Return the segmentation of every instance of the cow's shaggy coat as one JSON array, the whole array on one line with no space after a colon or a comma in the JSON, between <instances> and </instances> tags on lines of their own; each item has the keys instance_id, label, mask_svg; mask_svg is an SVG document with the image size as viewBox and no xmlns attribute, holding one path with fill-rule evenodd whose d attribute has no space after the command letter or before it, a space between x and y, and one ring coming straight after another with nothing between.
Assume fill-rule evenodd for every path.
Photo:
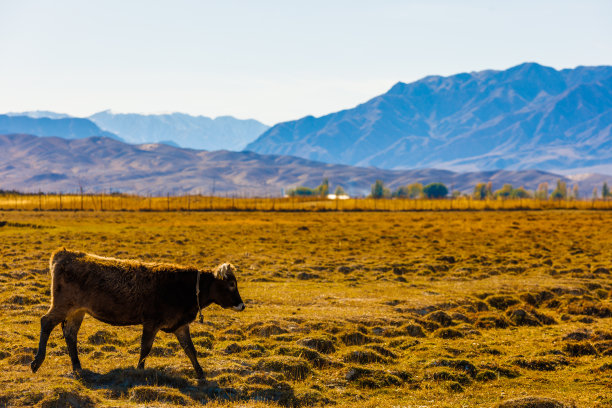
<instances>
[{"instance_id":1,"label":"cow's shaggy coat","mask_svg":"<svg viewBox=\"0 0 612 408\"><path fill-rule=\"evenodd\" d=\"M239 311L245 308L238 291L234 265L224 263L213 270L204 270L172 264L153 263L102 257L90 254L62 249L55 252L50 261L52 303L50 309L41 319L41 331L38 351L31 365L32 372L36 372L45 359L47 340L54 327L61 323L73 369L80 370L81 366L77 352L77 334L86 313L101 321L114 325L143 325L143 331L138 368L144 368L145 359L151 350L154 339L159 330L174 333L193 365L198 377L203 377L204 373L197 360L196 353L189 331L189 324L195 319L199 309L215 303L225 308L232 308Z\"/></svg>"}]
</instances>

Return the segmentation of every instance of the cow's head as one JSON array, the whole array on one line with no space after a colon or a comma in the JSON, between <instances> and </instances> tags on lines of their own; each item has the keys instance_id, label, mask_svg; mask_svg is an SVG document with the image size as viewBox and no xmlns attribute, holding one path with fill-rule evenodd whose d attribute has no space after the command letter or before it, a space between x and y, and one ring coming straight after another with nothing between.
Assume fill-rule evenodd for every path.
<instances>
[{"instance_id":1,"label":"cow's head","mask_svg":"<svg viewBox=\"0 0 612 408\"><path fill-rule=\"evenodd\" d=\"M225 263L216 267L213 273L215 278L210 288L210 297L213 302L224 308L232 308L233 310L240 311L244 310L245 306L238 291L237 282L235 275L236 267L229 263Z\"/></svg>"}]
</instances>

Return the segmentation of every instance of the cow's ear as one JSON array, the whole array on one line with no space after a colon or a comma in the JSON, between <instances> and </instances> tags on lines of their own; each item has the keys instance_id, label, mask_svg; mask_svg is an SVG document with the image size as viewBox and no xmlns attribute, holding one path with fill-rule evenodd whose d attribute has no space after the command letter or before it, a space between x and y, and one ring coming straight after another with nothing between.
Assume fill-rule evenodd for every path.
<instances>
[{"instance_id":1,"label":"cow's ear","mask_svg":"<svg viewBox=\"0 0 612 408\"><path fill-rule=\"evenodd\" d=\"M228 265L227 263L223 263L216 268L215 273L215 277L218 279L224 280L227 276L228 269Z\"/></svg>"}]
</instances>

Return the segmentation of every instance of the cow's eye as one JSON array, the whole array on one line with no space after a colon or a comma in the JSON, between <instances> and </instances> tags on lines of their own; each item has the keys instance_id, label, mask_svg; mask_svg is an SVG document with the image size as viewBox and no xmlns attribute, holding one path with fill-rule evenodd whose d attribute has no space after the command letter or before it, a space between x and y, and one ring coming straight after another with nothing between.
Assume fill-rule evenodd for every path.
<instances>
[{"instance_id":1,"label":"cow's eye","mask_svg":"<svg viewBox=\"0 0 612 408\"><path fill-rule=\"evenodd\" d=\"M231 282L230 284L229 282L229 289L231 290L235 290L236 286L236 283L235 282Z\"/></svg>"}]
</instances>

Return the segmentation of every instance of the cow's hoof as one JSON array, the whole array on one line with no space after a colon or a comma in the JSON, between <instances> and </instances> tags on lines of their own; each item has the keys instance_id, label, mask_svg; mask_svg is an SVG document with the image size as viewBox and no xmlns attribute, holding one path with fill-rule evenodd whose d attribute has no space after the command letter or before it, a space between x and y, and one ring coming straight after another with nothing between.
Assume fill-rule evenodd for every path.
<instances>
[{"instance_id":1,"label":"cow's hoof","mask_svg":"<svg viewBox=\"0 0 612 408\"><path fill-rule=\"evenodd\" d=\"M207 380L207 379L203 377L198 379L198 386L205 388L218 388L219 386L218 382L210 380Z\"/></svg>"},{"instance_id":2,"label":"cow's hoof","mask_svg":"<svg viewBox=\"0 0 612 408\"><path fill-rule=\"evenodd\" d=\"M36 359L35 359L31 362L30 367L33 373L37 373L36 372L39 368L41 366L41 362L40 362Z\"/></svg>"}]
</instances>

